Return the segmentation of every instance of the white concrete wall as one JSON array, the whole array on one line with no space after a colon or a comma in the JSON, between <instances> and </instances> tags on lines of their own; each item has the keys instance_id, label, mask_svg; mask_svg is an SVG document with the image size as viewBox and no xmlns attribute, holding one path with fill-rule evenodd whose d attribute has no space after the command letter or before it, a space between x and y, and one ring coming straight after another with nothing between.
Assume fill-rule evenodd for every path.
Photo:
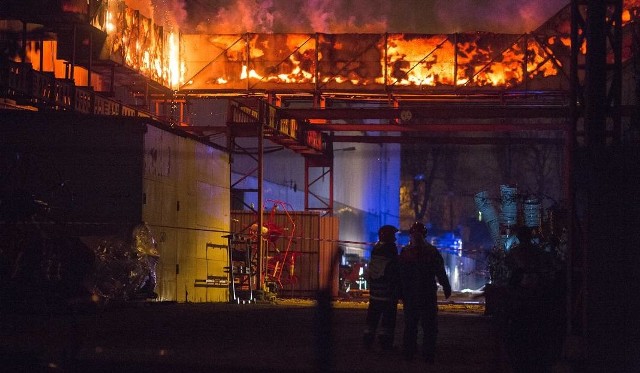
<instances>
[{"instance_id":1,"label":"white concrete wall","mask_svg":"<svg viewBox=\"0 0 640 373\"><path fill-rule=\"evenodd\" d=\"M229 165L226 153L188 138L180 137L168 132L149 126L145 135L143 192L146 198L143 208L143 219L148 223L159 242L160 260L157 271L158 277L157 291L161 300L200 302L220 302L228 300L228 288L224 286L216 287L196 286L198 280L206 280L208 276L226 278L223 268L227 263L227 250L216 246L225 246L228 242L223 236L229 232L230 212Z\"/></svg>"}]
</instances>

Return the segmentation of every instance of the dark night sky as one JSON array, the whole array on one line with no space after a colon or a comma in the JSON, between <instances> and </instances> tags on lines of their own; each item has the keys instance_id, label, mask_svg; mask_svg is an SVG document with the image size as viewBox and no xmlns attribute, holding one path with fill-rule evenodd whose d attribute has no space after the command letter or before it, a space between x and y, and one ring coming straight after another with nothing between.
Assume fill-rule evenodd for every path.
<instances>
[{"instance_id":1,"label":"dark night sky","mask_svg":"<svg viewBox=\"0 0 640 373\"><path fill-rule=\"evenodd\" d=\"M183 31L205 33L277 32L290 33L311 33L315 32L336 33L378 33L391 32L414 33L448 33L472 31L488 31L504 33L517 33L533 31L570 2L569 0L126 0L129 6L142 11L146 16L150 16L150 9L155 9L155 20L157 24L177 23Z\"/></svg>"}]
</instances>

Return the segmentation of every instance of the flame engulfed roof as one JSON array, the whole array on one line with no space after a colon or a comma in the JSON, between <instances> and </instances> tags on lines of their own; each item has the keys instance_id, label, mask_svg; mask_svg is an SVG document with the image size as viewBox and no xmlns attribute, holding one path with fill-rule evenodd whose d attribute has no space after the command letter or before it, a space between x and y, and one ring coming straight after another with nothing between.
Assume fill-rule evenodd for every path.
<instances>
[{"instance_id":1,"label":"flame engulfed roof","mask_svg":"<svg viewBox=\"0 0 640 373\"><path fill-rule=\"evenodd\" d=\"M482 33L427 35L413 34L251 34L229 35L183 35L188 79L180 89L189 90L308 90L339 91L343 90L382 91L424 90L481 87L517 88L526 84L528 89L542 85L556 89L565 88L562 81L537 83L540 79L562 75L563 66L568 66L568 46L563 56L554 55L544 41L532 34L521 35Z\"/></svg>"},{"instance_id":2,"label":"flame engulfed roof","mask_svg":"<svg viewBox=\"0 0 640 373\"><path fill-rule=\"evenodd\" d=\"M569 5L534 32L525 34L500 34L484 32L448 34L281 34L259 33L229 34L182 34L178 31L167 31L122 2L111 2L95 18L93 24L108 35L101 57L128 67L167 87L189 92L292 91L432 92L460 91L465 89L568 90L571 21ZM628 22L638 16L640 0L626 0L623 21Z\"/></svg>"},{"instance_id":3,"label":"flame engulfed roof","mask_svg":"<svg viewBox=\"0 0 640 373\"><path fill-rule=\"evenodd\" d=\"M338 34L316 33L277 34L269 33L219 34L183 34L177 29L162 27L121 1L110 1L95 14L91 24L107 35L98 58L127 68L165 87L189 93L284 92L441 93L474 90L530 90L565 91L569 89L569 67L571 47L571 7L567 6L533 32L524 34L502 34L483 32L444 34L410 34L406 33L362 34L358 33ZM625 24L640 16L640 0L625 0L622 18ZM629 59L632 54L630 32L624 32L623 59ZM581 52L586 53L584 41Z\"/></svg>"},{"instance_id":4,"label":"flame engulfed roof","mask_svg":"<svg viewBox=\"0 0 640 373\"><path fill-rule=\"evenodd\" d=\"M332 91L434 93L473 89L526 90L567 90L571 44L571 5L566 6L532 33L521 34L503 34L484 32L472 32L449 34L352 33L340 34L318 33L300 33L184 34L176 27L159 26L123 1L109 1L92 11L92 25L107 36L96 59L115 63L167 88L189 92L245 92ZM623 0L622 25L637 19L640 14L640 0ZM78 0L64 0L57 5L59 13L87 13L86 1ZM631 32L624 32L623 59L631 57ZM17 1L11 1L9 8L23 15L29 8ZM586 43L581 39L581 53L586 54Z\"/></svg>"}]
</instances>

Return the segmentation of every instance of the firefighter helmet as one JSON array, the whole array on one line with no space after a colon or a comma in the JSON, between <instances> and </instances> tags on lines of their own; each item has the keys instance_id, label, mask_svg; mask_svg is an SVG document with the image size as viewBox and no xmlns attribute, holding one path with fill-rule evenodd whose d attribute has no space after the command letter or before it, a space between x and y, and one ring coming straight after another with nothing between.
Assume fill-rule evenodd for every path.
<instances>
[{"instance_id":1,"label":"firefighter helmet","mask_svg":"<svg viewBox=\"0 0 640 373\"><path fill-rule=\"evenodd\" d=\"M391 225L384 225L379 228L378 233L379 235L386 234L394 234L399 231L398 230L395 226Z\"/></svg>"},{"instance_id":2,"label":"firefighter helmet","mask_svg":"<svg viewBox=\"0 0 640 373\"><path fill-rule=\"evenodd\" d=\"M414 233L419 233L423 235L424 237L427 233L427 229L425 225L421 222L417 221L418 222L413 223L409 230L409 233L413 234Z\"/></svg>"}]
</instances>

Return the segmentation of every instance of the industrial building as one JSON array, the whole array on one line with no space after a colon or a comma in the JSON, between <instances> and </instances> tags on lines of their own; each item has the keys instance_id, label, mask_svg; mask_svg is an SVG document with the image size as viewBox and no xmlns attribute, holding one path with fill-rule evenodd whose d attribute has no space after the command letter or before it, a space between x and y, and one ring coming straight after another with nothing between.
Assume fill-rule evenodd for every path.
<instances>
[{"instance_id":1,"label":"industrial building","mask_svg":"<svg viewBox=\"0 0 640 373\"><path fill-rule=\"evenodd\" d=\"M153 235L154 260L142 269L153 272L156 296L161 300L184 302L249 302L279 290L294 296L311 296L323 288L338 296L340 258L349 253L363 259L379 225L407 226L412 217L401 216L401 187L407 187L400 154L414 144L554 144L562 151L556 160L558 199L564 202L564 228L569 232L567 317L569 334L585 334L607 317L601 309L603 292L629 280L629 273L616 267L628 258L629 228L638 222L638 204L623 202L623 196L637 202L628 174L638 176L637 18L639 5L636 1L573 1L533 32L522 34L475 32L448 34L267 34L186 34L175 25L156 24L152 18L122 1L45 1L37 7L27 1L8 1L0 10L1 40L4 50L0 70L0 139L3 169L2 202L18 200L37 210L25 195L46 203L47 222L64 225L64 231L88 246L102 248L107 258L130 237L131 228L145 223ZM104 296L131 295L123 288L110 278L103 280ZM25 219L18 205L10 219ZM129 269L117 268L123 278Z\"/></svg>"}]
</instances>

